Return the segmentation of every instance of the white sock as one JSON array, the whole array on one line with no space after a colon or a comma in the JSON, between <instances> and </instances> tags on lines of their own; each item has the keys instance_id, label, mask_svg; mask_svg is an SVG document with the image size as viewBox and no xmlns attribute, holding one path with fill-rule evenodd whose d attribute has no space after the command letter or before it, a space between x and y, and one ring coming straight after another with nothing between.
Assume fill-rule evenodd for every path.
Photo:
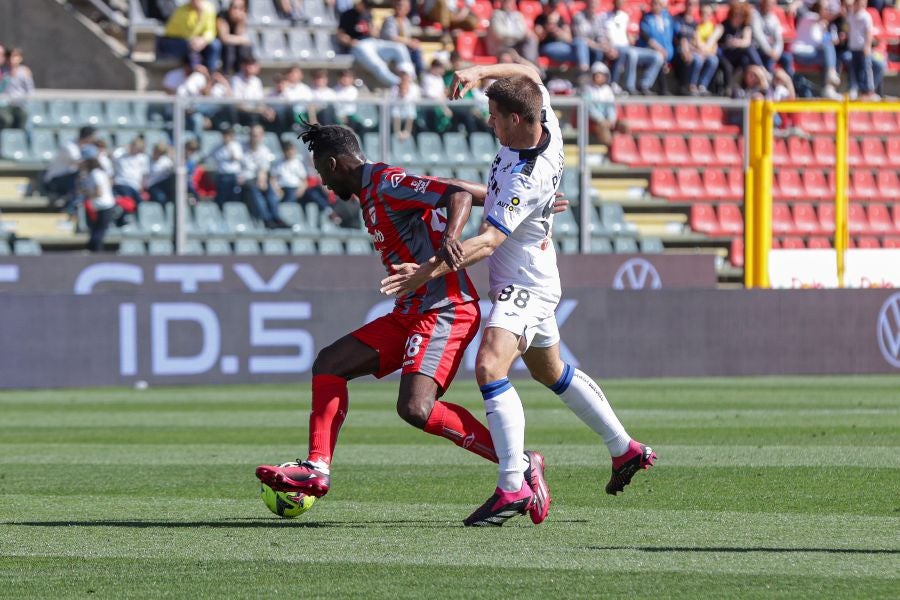
<instances>
[{"instance_id":1,"label":"white sock","mask_svg":"<svg viewBox=\"0 0 900 600\"><path fill-rule=\"evenodd\" d=\"M498 487L506 491L515 492L521 489L524 479L524 472L527 467L527 462L523 460L525 422L524 411L519 396L507 377L480 387L484 400L488 426L499 462Z\"/></svg>"},{"instance_id":2,"label":"white sock","mask_svg":"<svg viewBox=\"0 0 900 600\"><path fill-rule=\"evenodd\" d=\"M627 451L631 439L620 422L599 386L590 378L578 369L566 364L562 375L555 385L549 387L573 412L580 419L602 438L612 457L622 456Z\"/></svg>"}]
</instances>

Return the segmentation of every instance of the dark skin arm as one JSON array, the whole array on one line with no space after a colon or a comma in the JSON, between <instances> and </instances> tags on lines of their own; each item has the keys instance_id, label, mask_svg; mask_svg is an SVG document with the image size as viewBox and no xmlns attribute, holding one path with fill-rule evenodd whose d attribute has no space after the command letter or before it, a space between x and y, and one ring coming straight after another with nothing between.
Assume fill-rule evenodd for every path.
<instances>
[{"instance_id":1,"label":"dark skin arm","mask_svg":"<svg viewBox=\"0 0 900 600\"><path fill-rule=\"evenodd\" d=\"M472 195L472 206L483 206L487 193L487 187L485 184L466 181L454 178L431 177L431 178L444 183L460 187ZM553 214L566 211L569 206L569 201L564 198L562 192L557 192L556 196L556 200L553 205Z\"/></svg>"},{"instance_id":2,"label":"dark skin arm","mask_svg":"<svg viewBox=\"0 0 900 600\"><path fill-rule=\"evenodd\" d=\"M447 222L440 245L435 257L449 266L451 271L459 270L465 256L460 238L464 227L469 217L473 200L473 195L461 186L450 184L447 188L437 206L447 208Z\"/></svg>"}]
</instances>

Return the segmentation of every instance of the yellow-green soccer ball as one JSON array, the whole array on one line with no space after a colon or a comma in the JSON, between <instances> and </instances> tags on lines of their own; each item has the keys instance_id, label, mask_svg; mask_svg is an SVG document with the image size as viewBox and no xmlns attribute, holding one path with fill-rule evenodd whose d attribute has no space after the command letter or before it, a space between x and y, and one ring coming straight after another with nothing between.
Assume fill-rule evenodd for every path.
<instances>
[{"instance_id":1,"label":"yellow-green soccer ball","mask_svg":"<svg viewBox=\"0 0 900 600\"><path fill-rule=\"evenodd\" d=\"M264 483L260 483L260 495L267 508L273 513L284 518L296 518L311 509L317 497L299 492L284 492L276 491ZM291 466L295 463L288 463L280 466Z\"/></svg>"}]
</instances>

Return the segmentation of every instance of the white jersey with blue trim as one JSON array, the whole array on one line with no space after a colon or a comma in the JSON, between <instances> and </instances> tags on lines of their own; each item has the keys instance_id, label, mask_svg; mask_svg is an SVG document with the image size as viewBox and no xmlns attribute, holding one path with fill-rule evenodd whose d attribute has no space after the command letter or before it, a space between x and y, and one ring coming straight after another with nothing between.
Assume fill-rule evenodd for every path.
<instances>
[{"instance_id":1,"label":"white jersey with blue trim","mask_svg":"<svg viewBox=\"0 0 900 600\"><path fill-rule=\"evenodd\" d=\"M552 208L562 176L564 163L563 142L559 122L550 105L550 95L542 84L541 89L543 98L542 125L544 133L538 146L523 150L501 147L492 164L485 204L485 220L508 236L489 258L490 295L493 300L508 285L524 287L550 301L558 302L561 295L555 248L550 237L553 217Z\"/></svg>"}]
</instances>

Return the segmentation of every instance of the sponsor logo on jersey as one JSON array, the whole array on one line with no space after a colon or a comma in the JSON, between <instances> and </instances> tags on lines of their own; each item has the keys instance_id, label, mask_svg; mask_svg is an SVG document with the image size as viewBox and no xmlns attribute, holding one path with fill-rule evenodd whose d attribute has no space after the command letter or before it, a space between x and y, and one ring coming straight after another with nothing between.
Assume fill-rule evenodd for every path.
<instances>
[{"instance_id":1,"label":"sponsor logo on jersey","mask_svg":"<svg viewBox=\"0 0 900 600\"><path fill-rule=\"evenodd\" d=\"M428 184L428 180L418 179L414 179L411 185L412 189L419 193L423 193L427 190Z\"/></svg>"},{"instance_id":2,"label":"sponsor logo on jersey","mask_svg":"<svg viewBox=\"0 0 900 600\"><path fill-rule=\"evenodd\" d=\"M397 188L401 184L403 180L406 176L406 172L399 172L391 174L390 179L391 184L393 188Z\"/></svg>"},{"instance_id":3,"label":"sponsor logo on jersey","mask_svg":"<svg viewBox=\"0 0 900 600\"><path fill-rule=\"evenodd\" d=\"M877 330L878 344L883 357L891 365L896 368L900 368L900 291L890 296L881 308L877 322Z\"/></svg>"},{"instance_id":4,"label":"sponsor logo on jersey","mask_svg":"<svg viewBox=\"0 0 900 600\"><path fill-rule=\"evenodd\" d=\"M497 205L503 209L515 214L519 213L521 209L517 206L520 202L519 197L513 197L510 202L506 202L502 200L497 200Z\"/></svg>"},{"instance_id":5,"label":"sponsor logo on jersey","mask_svg":"<svg viewBox=\"0 0 900 600\"><path fill-rule=\"evenodd\" d=\"M372 234L373 240L377 243L383 243L385 239L384 235L381 231L376 229Z\"/></svg>"}]
</instances>

